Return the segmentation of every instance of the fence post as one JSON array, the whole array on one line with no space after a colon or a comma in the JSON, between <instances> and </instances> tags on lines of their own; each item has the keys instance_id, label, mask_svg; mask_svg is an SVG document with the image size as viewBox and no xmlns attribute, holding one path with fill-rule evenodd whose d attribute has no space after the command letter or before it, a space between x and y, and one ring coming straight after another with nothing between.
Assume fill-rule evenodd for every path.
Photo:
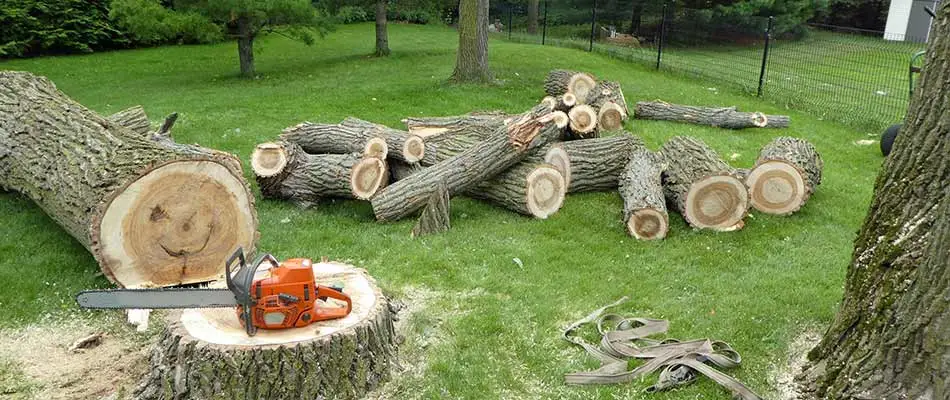
<instances>
[{"instance_id":1,"label":"fence post","mask_svg":"<svg viewBox=\"0 0 950 400\"><path fill-rule=\"evenodd\" d=\"M661 65L663 46L664 46L666 29L668 14L668 2L664 1L662 9L662 16L661 21L660 30L658 34L657 53L656 69L659 70Z\"/></svg>"},{"instance_id":2,"label":"fence post","mask_svg":"<svg viewBox=\"0 0 950 400\"><path fill-rule=\"evenodd\" d=\"M508 28L508 38L510 41L512 34L512 25L513 3L509 3L508 10L508 23L509 21Z\"/></svg>"},{"instance_id":3,"label":"fence post","mask_svg":"<svg viewBox=\"0 0 950 400\"><path fill-rule=\"evenodd\" d=\"M592 10L591 29L590 37L589 52L592 52L595 31L596 13L596 8L597 4L596 0L593 0Z\"/></svg>"},{"instance_id":4,"label":"fence post","mask_svg":"<svg viewBox=\"0 0 950 400\"><path fill-rule=\"evenodd\" d=\"M757 96L761 97L763 94L763 89L765 82L765 75L766 73L772 33L774 25L774 17L770 16L768 20L768 26L766 31L764 48L760 73L758 85Z\"/></svg>"},{"instance_id":5,"label":"fence post","mask_svg":"<svg viewBox=\"0 0 950 400\"><path fill-rule=\"evenodd\" d=\"M540 44L544 45L545 44L546 32L547 21L548 7L548 0L544 0L544 13L542 31L542 43Z\"/></svg>"}]
</instances>

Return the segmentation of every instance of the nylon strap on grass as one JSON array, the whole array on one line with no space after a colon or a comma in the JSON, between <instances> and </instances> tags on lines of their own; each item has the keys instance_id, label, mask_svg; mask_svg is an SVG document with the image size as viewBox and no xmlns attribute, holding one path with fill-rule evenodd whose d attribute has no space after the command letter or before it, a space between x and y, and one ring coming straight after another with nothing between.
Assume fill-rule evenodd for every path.
<instances>
[{"instance_id":1,"label":"nylon strap on grass","mask_svg":"<svg viewBox=\"0 0 950 400\"><path fill-rule=\"evenodd\" d=\"M625 317L615 314L605 314L606 310L626 302L627 296L619 300L595 311L568 326L563 332L564 339L583 348L592 356L600 360L601 366L597 370L577 372L566 374L565 379L568 384L607 384L624 383L660 370L658 382L646 390L650 392L661 391L691 383L696 380L698 373L706 376L733 393L733 397L744 400L761 400L761 398L737 380L721 372L710 365L725 369L738 367L741 362L741 356L725 342L702 339L682 342L675 339L658 340L649 337L667 332L670 323L665 320ZM596 324L602 339L598 347L576 335L576 331L588 324ZM640 359L647 361L632 370L628 369L628 359Z\"/></svg>"}]
</instances>

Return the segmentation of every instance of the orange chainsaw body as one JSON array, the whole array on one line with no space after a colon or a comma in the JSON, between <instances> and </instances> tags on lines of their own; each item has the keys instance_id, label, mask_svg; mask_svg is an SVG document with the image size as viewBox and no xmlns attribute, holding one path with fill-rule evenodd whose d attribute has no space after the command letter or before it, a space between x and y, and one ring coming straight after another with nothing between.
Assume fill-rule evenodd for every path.
<instances>
[{"instance_id":1,"label":"orange chainsaw body","mask_svg":"<svg viewBox=\"0 0 950 400\"><path fill-rule=\"evenodd\" d=\"M338 289L316 284L310 259L303 258L287 259L270 268L270 277L255 280L249 289L253 304L251 308L251 318L253 326L263 329L281 329L295 327L303 327L315 322L345 317L350 313L352 305L350 297ZM320 306L329 298L337 299L345 302L345 307ZM243 325L244 306L238 306L237 313Z\"/></svg>"}]
</instances>

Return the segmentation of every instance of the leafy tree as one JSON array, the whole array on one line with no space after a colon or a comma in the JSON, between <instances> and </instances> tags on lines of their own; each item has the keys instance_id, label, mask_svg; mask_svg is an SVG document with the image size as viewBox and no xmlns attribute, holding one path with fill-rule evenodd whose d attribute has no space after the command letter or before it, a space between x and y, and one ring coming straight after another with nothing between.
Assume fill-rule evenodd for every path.
<instances>
[{"instance_id":1,"label":"leafy tree","mask_svg":"<svg viewBox=\"0 0 950 400\"><path fill-rule=\"evenodd\" d=\"M800 378L802 392L810 397L824 399L947 399L950 394L947 378L950 374L950 301L950 167L950 120L946 111L950 106L950 47L950 1L944 1L934 22L925 69L910 105L905 123L877 180L870 209L857 238L845 285L845 293L836 317L820 342L809 354L810 364Z\"/></svg>"},{"instance_id":2,"label":"leafy tree","mask_svg":"<svg viewBox=\"0 0 950 400\"><path fill-rule=\"evenodd\" d=\"M489 0L461 0L459 10L459 44L456 65L451 79L456 82L471 82L484 83L491 82L493 78L488 65L488 34Z\"/></svg>"},{"instance_id":3,"label":"leafy tree","mask_svg":"<svg viewBox=\"0 0 950 400\"><path fill-rule=\"evenodd\" d=\"M127 27L143 37L153 37L165 35L170 31L180 33L190 30L194 34L209 34L207 26L211 24L215 25L229 36L237 38L241 75L252 78L255 74L253 44L257 36L263 33L277 33L303 42L309 45L313 43L315 33L321 36L326 35L332 24L316 10L309 0L174 0L172 9L165 13L159 12L154 6L161 6L158 0L113 0L113 9L132 10L139 8L149 10L140 12L117 12L116 17ZM156 16L162 16L157 20L152 18Z\"/></svg>"},{"instance_id":4,"label":"leafy tree","mask_svg":"<svg viewBox=\"0 0 950 400\"><path fill-rule=\"evenodd\" d=\"M122 33L117 30L107 18L108 12L103 2L82 0L5 0L0 3L0 56L23 56L49 52L63 53L72 52L91 52L94 48L108 47L124 40Z\"/></svg>"}]
</instances>

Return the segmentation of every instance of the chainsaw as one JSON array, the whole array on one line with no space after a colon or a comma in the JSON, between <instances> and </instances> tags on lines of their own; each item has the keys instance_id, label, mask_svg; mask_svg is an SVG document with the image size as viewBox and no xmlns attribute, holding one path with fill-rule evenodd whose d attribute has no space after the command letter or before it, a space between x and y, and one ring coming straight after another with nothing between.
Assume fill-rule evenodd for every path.
<instances>
[{"instance_id":1,"label":"chainsaw","mask_svg":"<svg viewBox=\"0 0 950 400\"><path fill-rule=\"evenodd\" d=\"M79 307L97 309L167 309L236 307L237 316L249 336L255 335L258 329L280 329L306 326L314 322L342 318L348 315L353 307L350 296L344 293L341 287L325 286L316 284L310 259L301 258L289 259L279 263L271 254L264 254L258 257L249 268L242 248L238 248L225 263L227 289L205 288L121 289L103 290L86 290L75 296ZM319 306L317 300L325 302L329 298L345 301L345 307L333 307ZM267 263L269 276L255 279L260 267ZM239 266L231 271L237 261Z\"/></svg>"}]
</instances>

